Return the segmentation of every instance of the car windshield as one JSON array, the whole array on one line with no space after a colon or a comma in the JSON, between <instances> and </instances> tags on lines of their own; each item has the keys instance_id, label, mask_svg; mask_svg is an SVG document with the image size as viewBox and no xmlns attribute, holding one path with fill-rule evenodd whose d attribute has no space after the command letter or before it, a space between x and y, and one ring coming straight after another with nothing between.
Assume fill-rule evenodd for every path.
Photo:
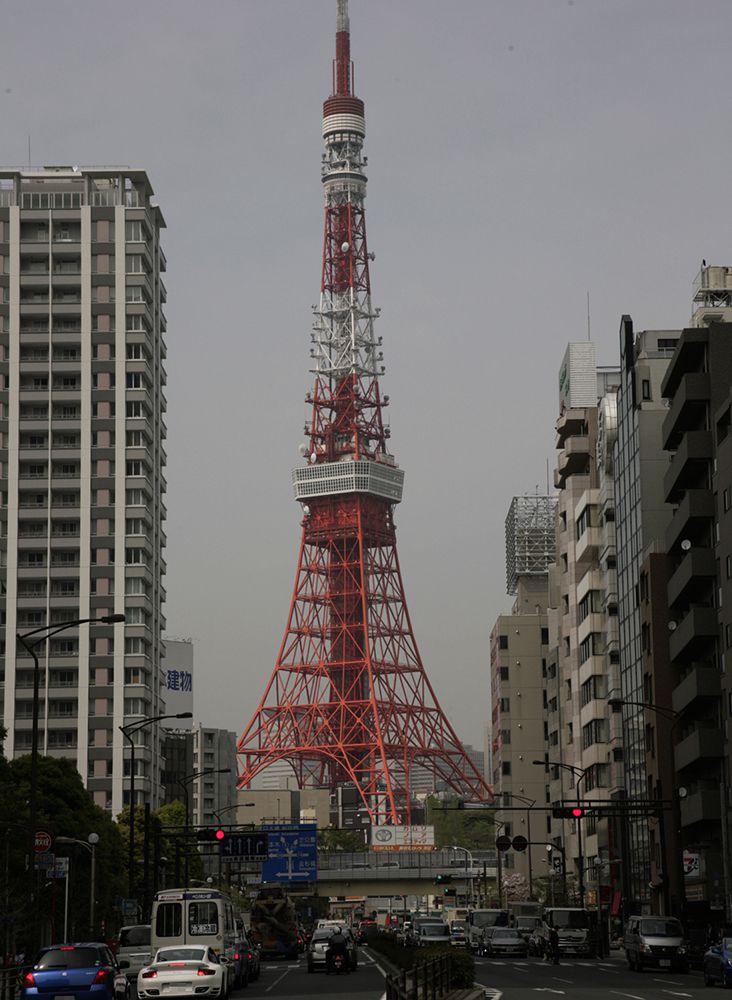
<instances>
[{"instance_id":1,"label":"car windshield","mask_svg":"<svg viewBox=\"0 0 732 1000\"><path fill-rule=\"evenodd\" d=\"M451 926L452 932L464 932L466 928L464 923L460 922L454 921Z\"/></svg>"},{"instance_id":2,"label":"car windshield","mask_svg":"<svg viewBox=\"0 0 732 1000\"><path fill-rule=\"evenodd\" d=\"M424 926L424 930L425 936L436 937L449 936L450 932L449 928L444 925L433 925L429 924Z\"/></svg>"},{"instance_id":3,"label":"car windshield","mask_svg":"<svg viewBox=\"0 0 732 1000\"><path fill-rule=\"evenodd\" d=\"M176 948L165 948L158 951L154 961L157 963L201 961L206 960L207 951L205 948L193 947L180 947Z\"/></svg>"},{"instance_id":4,"label":"car windshield","mask_svg":"<svg viewBox=\"0 0 732 1000\"><path fill-rule=\"evenodd\" d=\"M566 911L554 911L551 916L552 918L552 925L557 928L564 928L583 929L588 927L588 914L582 910L568 910Z\"/></svg>"},{"instance_id":5,"label":"car windshield","mask_svg":"<svg viewBox=\"0 0 732 1000\"><path fill-rule=\"evenodd\" d=\"M665 936L682 937L682 932L681 926L676 920L649 919L640 921L640 933L644 935L653 936Z\"/></svg>"},{"instance_id":6,"label":"car windshield","mask_svg":"<svg viewBox=\"0 0 732 1000\"><path fill-rule=\"evenodd\" d=\"M732 950L732 938L724 938L722 941L722 946L725 951L729 951Z\"/></svg>"},{"instance_id":7,"label":"car windshield","mask_svg":"<svg viewBox=\"0 0 732 1000\"><path fill-rule=\"evenodd\" d=\"M123 927L120 932L119 947L149 946L151 942L151 927L148 925L137 925L139 926Z\"/></svg>"},{"instance_id":8,"label":"car windshield","mask_svg":"<svg viewBox=\"0 0 732 1000\"><path fill-rule=\"evenodd\" d=\"M96 948L80 947L62 947L48 950L41 955L36 961L35 968L40 970L49 969L86 968L98 966L103 963L99 952Z\"/></svg>"},{"instance_id":9,"label":"car windshield","mask_svg":"<svg viewBox=\"0 0 732 1000\"><path fill-rule=\"evenodd\" d=\"M336 928L323 928L315 931L312 936L311 941L315 942L329 939L336 932Z\"/></svg>"},{"instance_id":10,"label":"car windshield","mask_svg":"<svg viewBox=\"0 0 732 1000\"><path fill-rule=\"evenodd\" d=\"M494 941L498 939L506 939L515 938L516 934L514 930L508 929L504 929L498 928L493 931L491 936L491 940Z\"/></svg>"}]
</instances>

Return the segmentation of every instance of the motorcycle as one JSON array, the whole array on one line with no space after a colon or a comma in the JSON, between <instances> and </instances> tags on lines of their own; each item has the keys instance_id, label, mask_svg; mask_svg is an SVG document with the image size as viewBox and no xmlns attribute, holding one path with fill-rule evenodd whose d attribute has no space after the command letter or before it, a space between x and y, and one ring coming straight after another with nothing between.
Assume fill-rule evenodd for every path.
<instances>
[{"instance_id":1,"label":"motorcycle","mask_svg":"<svg viewBox=\"0 0 732 1000\"><path fill-rule=\"evenodd\" d=\"M326 959L326 974L334 973L338 975L343 973L348 975L349 969L347 956L340 952L333 954L327 954Z\"/></svg>"}]
</instances>

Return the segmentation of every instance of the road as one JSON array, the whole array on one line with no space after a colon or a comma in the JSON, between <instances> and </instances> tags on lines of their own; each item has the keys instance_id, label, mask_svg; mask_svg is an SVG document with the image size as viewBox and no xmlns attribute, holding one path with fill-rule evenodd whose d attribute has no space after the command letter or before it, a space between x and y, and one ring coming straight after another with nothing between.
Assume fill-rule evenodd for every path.
<instances>
[{"instance_id":1,"label":"road","mask_svg":"<svg viewBox=\"0 0 732 1000\"><path fill-rule=\"evenodd\" d=\"M616 951L609 959L597 961L567 958L557 967L535 958L519 960L476 959L476 980L486 991L486 997L498 1000L586 1000L701 1000L710 996L709 990L704 987L700 971L684 974L648 970L642 973L630 972ZM379 958L362 947L357 971L348 975L328 976L321 972L309 974L304 956L296 961L263 960L260 979L234 994L234 1000L274 1000L280 998L334 997L338 1000L380 1000L384 995L383 966L377 965Z\"/></svg>"},{"instance_id":2,"label":"road","mask_svg":"<svg viewBox=\"0 0 732 1000\"><path fill-rule=\"evenodd\" d=\"M234 1000L271 1000L282 997L297 998L331 996L340 1000L379 1000L384 994L384 977L373 957L362 947L359 951L359 965L357 970L347 975L327 975L323 972L308 974L304 955L297 961L275 961L263 960L260 979L234 994Z\"/></svg>"},{"instance_id":3,"label":"road","mask_svg":"<svg viewBox=\"0 0 732 1000\"><path fill-rule=\"evenodd\" d=\"M703 997L709 997L709 990L704 987L700 971L684 974L651 970L640 973L629 971L619 952L614 952L610 958L603 960L565 959L558 967L536 958L518 960L476 959L476 982L487 989L486 996L511 1000L559 1000L562 996L568 1000L665 1000L699 1000Z\"/></svg>"}]
</instances>

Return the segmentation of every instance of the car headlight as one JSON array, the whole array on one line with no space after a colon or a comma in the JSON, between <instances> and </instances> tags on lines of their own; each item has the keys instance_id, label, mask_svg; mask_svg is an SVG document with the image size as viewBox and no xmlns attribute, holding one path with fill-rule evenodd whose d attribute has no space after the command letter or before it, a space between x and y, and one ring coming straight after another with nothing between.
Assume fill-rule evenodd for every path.
<instances>
[{"instance_id":1,"label":"car headlight","mask_svg":"<svg viewBox=\"0 0 732 1000\"><path fill-rule=\"evenodd\" d=\"M678 948L678 955L685 955L686 953L686 949L683 945Z\"/></svg>"}]
</instances>

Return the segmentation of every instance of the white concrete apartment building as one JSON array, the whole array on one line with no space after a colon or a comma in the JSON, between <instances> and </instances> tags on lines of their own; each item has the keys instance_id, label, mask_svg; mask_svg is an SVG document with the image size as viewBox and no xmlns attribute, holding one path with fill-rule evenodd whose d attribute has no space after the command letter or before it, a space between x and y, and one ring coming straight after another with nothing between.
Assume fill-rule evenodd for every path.
<instances>
[{"instance_id":1,"label":"white concrete apartment building","mask_svg":"<svg viewBox=\"0 0 732 1000\"><path fill-rule=\"evenodd\" d=\"M606 700L619 678L618 623L612 454L615 430L615 396L619 382L619 368L597 368L593 343L569 343L559 376L560 414L556 424L558 456L555 478L558 494L556 547L558 563L552 573L552 604L556 611L549 616L553 654L548 665L546 722L549 799L552 805L571 804L576 798L608 801L623 782L620 724L610 711ZM618 846L611 843L611 828L607 821L590 817L579 825L582 837L581 852L575 820L553 819L550 838L566 850L568 873L574 876L574 889L579 889L581 858L587 902L595 903L598 889L612 873L606 862L615 860ZM605 867L594 867L599 858Z\"/></svg>"},{"instance_id":2,"label":"white concrete apartment building","mask_svg":"<svg viewBox=\"0 0 732 1000\"><path fill-rule=\"evenodd\" d=\"M41 648L39 751L45 755L71 757L97 804L117 815L128 793L121 725L165 711L160 675L165 563L165 317L164 256L159 240L164 221L145 171L128 167L0 169L0 444L3 649L2 724L7 728L6 756L26 755L31 748L33 663L16 644L15 634L72 620L124 613L126 623L104 626L91 624L65 631ZM146 728L139 736L136 757L136 800L158 804L160 791L158 733Z\"/></svg>"}]
</instances>

